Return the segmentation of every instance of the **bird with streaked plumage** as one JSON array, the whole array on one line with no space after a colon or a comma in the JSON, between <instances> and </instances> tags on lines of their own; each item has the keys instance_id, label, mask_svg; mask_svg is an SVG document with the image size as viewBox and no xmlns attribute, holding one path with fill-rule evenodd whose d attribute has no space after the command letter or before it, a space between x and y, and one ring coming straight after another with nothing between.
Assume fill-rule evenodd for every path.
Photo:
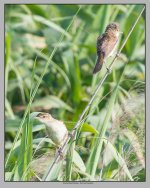
<instances>
[{"instance_id":1,"label":"bird with streaked plumage","mask_svg":"<svg viewBox=\"0 0 150 188\"><path fill-rule=\"evenodd\" d=\"M119 27L118 23L110 23L106 28L105 32L102 35L97 38L97 62L93 71L93 74L95 74L99 71L101 70L103 63L105 63L105 59L113 54L113 53L118 41L119 35L121 33Z\"/></svg>"}]
</instances>

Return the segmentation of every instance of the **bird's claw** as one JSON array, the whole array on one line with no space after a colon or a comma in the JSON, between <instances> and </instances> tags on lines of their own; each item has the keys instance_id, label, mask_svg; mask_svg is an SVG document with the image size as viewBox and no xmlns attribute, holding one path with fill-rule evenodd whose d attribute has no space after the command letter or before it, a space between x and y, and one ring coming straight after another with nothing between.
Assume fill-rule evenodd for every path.
<instances>
[{"instance_id":1,"label":"bird's claw","mask_svg":"<svg viewBox=\"0 0 150 188\"><path fill-rule=\"evenodd\" d=\"M56 153L58 153L59 157L60 155L60 160L64 159L64 155L63 154L61 146L57 151ZM58 154L56 154L56 155L57 155Z\"/></svg>"},{"instance_id":2,"label":"bird's claw","mask_svg":"<svg viewBox=\"0 0 150 188\"><path fill-rule=\"evenodd\" d=\"M61 146L58 150L59 155L60 155L64 154L62 153L62 149Z\"/></svg>"},{"instance_id":3,"label":"bird's claw","mask_svg":"<svg viewBox=\"0 0 150 188\"><path fill-rule=\"evenodd\" d=\"M106 66L107 73L110 74L110 69L107 67Z\"/></svg>"},{"instance_id":4,"label":"bird's claw","mask_svg":"<svg viewBox=\"0 0 150 188\"><path fill-rule=\"evenodd\" d=\"M69 137L72 138L73 138L74 134L73 136L73 133L68 133Z\"/></svg>"},{"instance_id":5,"label":"bird's claw","mask_svg":"<svg viewBox=\"0 0 150 188\"><path fill-rule=\"evenodd\" d=\"M120 54L118 52L116 55L116 58L120 57Z\"/></svg>"}]
</instances>

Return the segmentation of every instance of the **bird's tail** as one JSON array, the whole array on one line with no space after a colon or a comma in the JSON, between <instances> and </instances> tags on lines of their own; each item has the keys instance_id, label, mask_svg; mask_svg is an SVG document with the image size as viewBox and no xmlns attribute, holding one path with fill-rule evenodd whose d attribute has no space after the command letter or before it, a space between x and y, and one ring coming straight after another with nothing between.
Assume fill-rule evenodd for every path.
<instances>
[{"instance_id":1,"label":"bird's tail","mask_svg":"<svg viewBox=\"0 0 150 188\"><path fill-rule=\"evenodd\" d=\"M97 62L93 71L93 74L95 74L99 71L100 71L104 62L104 57L102 53L98 55Z\"/></svg>"}]
</instances>

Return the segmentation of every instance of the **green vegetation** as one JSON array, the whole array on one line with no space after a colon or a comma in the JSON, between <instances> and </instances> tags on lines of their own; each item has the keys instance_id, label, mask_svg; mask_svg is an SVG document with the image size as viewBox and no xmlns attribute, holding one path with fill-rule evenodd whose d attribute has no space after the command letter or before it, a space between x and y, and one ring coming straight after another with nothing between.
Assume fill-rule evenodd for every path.
<instances>
[{"instance_id":1,"label":"green vegetation","mask_svg":"<svg viewBox=\"0 0 150 188\"><path fill-rule=\"evenodd\" d=\"M44 125L40 124L33 120L33 117L36 112L49 112L55 118L64 121L68 129L71 131L85 107L87 105L99 82L103 77L106 71L105 64L99 73L93 76L92 72L96 62L96 41L98 36L103 33L107 24L114 21L119 23L120 28L123 33L120 37L118 48L120 47L134 23L143 8L143 5L31 5L5 5L5 181L39 181L43 180L55 156L55 146L50 139L46 137L45 129ZM111 74L107 77L85 117L81 130L78 131L75 141L68 144L69 148L66 159L59 161L49 176L47 180L52 181L145 181L145 67L145 15L143 13L135 27L120 55L114 64ZM113 56L107 59L107 66L112 62Z\"/></svg>"}]
</instances>

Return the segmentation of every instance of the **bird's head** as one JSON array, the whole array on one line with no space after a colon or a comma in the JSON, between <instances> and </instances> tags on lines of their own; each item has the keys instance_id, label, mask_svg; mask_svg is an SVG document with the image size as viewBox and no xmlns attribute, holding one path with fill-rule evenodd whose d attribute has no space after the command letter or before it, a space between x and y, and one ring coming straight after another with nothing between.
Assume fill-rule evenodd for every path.
<instances>
[{"instance_id":1,"label":"bird's head","mask_svg":"<svg viewBox=\"0 0 150 188\"><path fill-rule=\"evenodd\" d=\"M112 23L110 23L106 28L105 32L109 33L113 33L114 35L119 36L120 33L123 33L121 32L120 31L119 24L114 22Z\"/></svg>"},{"instance_id":2,"label":"bird's head","mask_svg":"<svg viewBox=\"0 0 150 188\"><path fill-rule=\"evenodd\" d=\"M47 123L45 122L50 121L54 118L48 113L44 113L42 112L38 114L35 118L36 119L40 122L43 123Z\"/></svg>"}]
</instances>

